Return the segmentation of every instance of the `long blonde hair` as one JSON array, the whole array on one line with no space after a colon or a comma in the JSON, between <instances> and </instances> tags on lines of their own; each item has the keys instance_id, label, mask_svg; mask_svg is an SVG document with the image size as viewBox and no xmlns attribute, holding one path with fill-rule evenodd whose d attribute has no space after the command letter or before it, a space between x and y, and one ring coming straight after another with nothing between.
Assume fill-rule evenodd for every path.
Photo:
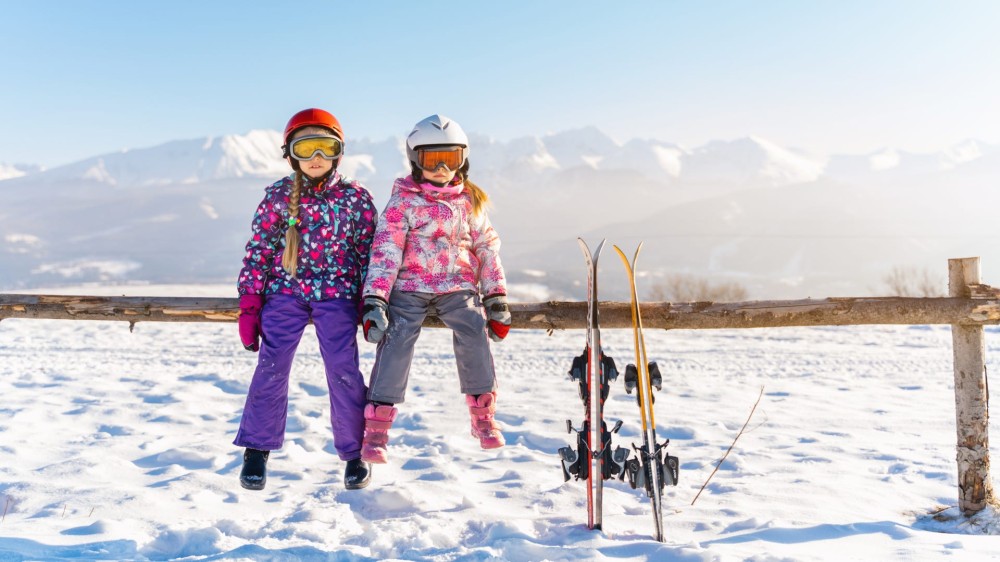
<instances>
[{"instance_id":1,"label":"long blonde hair","mask_svg":"<svg viewBox=\"0 0 1000 562\"><path fill-rule=\"evenodd\" d=\"M289 274L293 278L297 277L298 258L300 237L299 231L296 225L300 222L298 218L299 210L299 205L302 187L303 174L300 170L295 173L292 189L289 195L288 206L288 216L285 240L285 246L282 258L282 266Z\"/></svg>"},{"instance_id":2,"label":"long blonde hair","mask_svg":"<svg viewBox=\"0 0 1000 562\"><path fill-rule=\"evenodd\" d=\"M476 216L480 215L485 209L489 207L490 199L488 195L481 187L469 180L467 176L464 179L464 185L470 196L472 203L472 214Z\"/></svg>"}]
</instances>

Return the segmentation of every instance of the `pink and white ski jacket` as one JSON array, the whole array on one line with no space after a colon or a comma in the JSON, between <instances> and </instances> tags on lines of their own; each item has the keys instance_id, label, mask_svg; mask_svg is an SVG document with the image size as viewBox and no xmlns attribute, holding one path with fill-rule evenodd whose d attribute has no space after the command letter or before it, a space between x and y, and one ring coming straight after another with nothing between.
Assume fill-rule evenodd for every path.
<instances>
[{"instance_id":1,"label":"pink and white ski jacket","mask_svg":"<svg viewBox=\"0 0 1000 562\"><path fill-rule=\"evenodd\" d=\"M506 294L506 280L499 256L500 240L484 210L477 216L472 215L472 199L464 189L457 193L436 192L424 189L409 176L396 180L384 213L378 219L363 295L380 297L388 301L392 290L441 294L464 290L480 291L483 296Z\"/></svg>"}]
</instances>

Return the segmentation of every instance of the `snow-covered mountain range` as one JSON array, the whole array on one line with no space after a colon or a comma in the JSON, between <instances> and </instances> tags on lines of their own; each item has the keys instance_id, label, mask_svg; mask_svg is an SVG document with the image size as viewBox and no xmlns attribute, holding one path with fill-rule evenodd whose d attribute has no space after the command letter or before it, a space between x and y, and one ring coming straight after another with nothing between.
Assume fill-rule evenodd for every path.
<instances>
[{"instance_id":1,"label":"snow-covered mountain range","mask_svg":"<svg viewBox=\"0 0 1000 562\"><path fill-rule=\"evenodd\" d=\"M751 185L778 185L815 180L824 173L826 160L780 147L760 138L751 137L729 141L716 141L691 149L659 141L634 139L622 145L593 127L539 137L526 137L503 142L472 134L475 165L486 172L531 177L580 167L600 171L635 171L654 181L670 184L726 183L736 187ZM250 177L269 178L285 174L288 165L279 157L280 133L270 130L255 130L246 134L169 142L158 146L101 155L48 170L35 166L0 164L0 180L32 176L33 180L50 183L81 180L131 188L153 185L185 184ZM366 179L401 173L407 168L401 138L376 142L366 139L350 140L342 169L347 173Z\"/></svg>"},{"instance_id":2,"label":"snow-covered mountain range","mask_svg":"<svg viewBox=\"0 0 1000 562\"><path fill-rule=\"evenodd\" d=\"M880 278L895 266L920 266L944 274L946 257L984 255L984 272L989 272L991 210L998 201L995 186L1000 178L1000 147L971 140L935 153L919 154L887 149L864 155L815 156L752 136L690 148L655 140L633 139L621 144L593 127L504 142L472 134L472 176L489 191L495 203L491 215L505 242L504 257L510 277L517 282L543 284L553 297L576 295L581 275L574 237L601 238L629 247L646 240L641 266L655 276L681 272L745 284L753 297L850 296L880 292ZM176 141L152 147L105 154L46 170L36 166L0 164L0 289L85 281L216 282L235 277L252 214L267 184L289 172L280 155L280 133L258 129L244 135ZM394 178L407 171L402 137L382 140L349 139L341 171L364 181L382 207ZM615 282L602 285L611 298L620 288ZM603 267L613 273L618 264Z\"/></svg>"},{"instance_id":3,"label":"snow-covered mountain range","mask_svg":"<svg viewBox=\"0 0 1000 562\"><path fill-rule=\"evenodd\" d=\"M42 166L19 164L8 164L0 163L0 181L7 179L25 176L26 175L43 171Z\"/></svg>"}]
</instances>

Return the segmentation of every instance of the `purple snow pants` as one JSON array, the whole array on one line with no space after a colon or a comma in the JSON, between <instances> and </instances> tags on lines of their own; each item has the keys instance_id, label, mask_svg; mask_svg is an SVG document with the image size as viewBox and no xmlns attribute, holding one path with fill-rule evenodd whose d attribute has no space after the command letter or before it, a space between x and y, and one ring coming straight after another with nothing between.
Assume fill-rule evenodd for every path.
<instances>
[{"instance_id":1,"label":"purple snow pants","mask_svg":"<svg viewBox=\"0 0 1000 562\"><path fill-rule=\"evenodd\" d=\"M341 460L352 460L360 457L364 425L363 411L366 403L366 387L359 366L357 339L357 304L344 299L313 302L305 302L291 295L268 295L262 313L262 339L258 363L251 382L239 429L234 445L263 450L279 450L283 444L287 413L289 376L294 355L310 316L315 327L328 384L334 445Z\"/></svg>"}]
</instances>

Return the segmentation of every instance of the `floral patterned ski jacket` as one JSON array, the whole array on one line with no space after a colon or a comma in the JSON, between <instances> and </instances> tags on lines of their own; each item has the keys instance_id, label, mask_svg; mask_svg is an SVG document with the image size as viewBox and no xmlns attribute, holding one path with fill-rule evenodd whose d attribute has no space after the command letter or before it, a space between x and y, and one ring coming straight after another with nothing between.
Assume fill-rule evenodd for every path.
<instances>
[{"instance_id":1,"label":"floral patterned ski jacket","mask_svg":"<svg viewBox=\"0 0 1000 562\"><path fill-rule=\"evenodd\" d=\"M246 253L238 280L238 294L285 294L297 296L307 301L346 299L358 301L366 274L377 214L370 193L358 182L340 175L336 171L319 186L305 177L301 190L297 227L301 235L298 259L297 277L293 278L282 266L286 230L289 220L288 203L294 180L294 175L282 179L268 187L264 198L258 207L251 226L251 237L246 246Z\"/></svg>"},{"instance_id":2,"label":"floral patterned ski jacket","mask_svg":"<svg viewBox=\"0 0 1000 562\"><path fill-rule=\"evenodd\" d=\"M483 296L506 294L506 281L499 255L500 239L484 210L478 215L472 215L472 199L464 189L456 193L437 193L424 189L409 177L396 179L387 207L378 220L369 269L363 293L388 300L392 290L441 294L464 290L480 291Z\"/></svg>"}]
</instances>

